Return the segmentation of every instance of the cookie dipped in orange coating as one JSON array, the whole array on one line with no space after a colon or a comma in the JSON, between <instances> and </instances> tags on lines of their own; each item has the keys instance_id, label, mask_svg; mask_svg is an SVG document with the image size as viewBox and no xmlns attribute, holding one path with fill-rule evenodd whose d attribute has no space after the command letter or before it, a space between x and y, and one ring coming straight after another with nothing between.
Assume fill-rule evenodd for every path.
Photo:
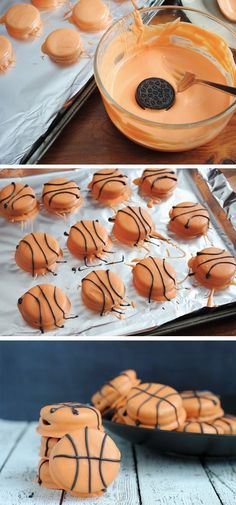
<instances>
[{"instance_id":1,"label":"cookie dipped in orange coating","mask_svg":"<svg viewBox=\"0 0 236 505\"><path fill-rule=\"evenodd\" d=\"M200 421L205 422L213 420L219 417L223 416L224 413L222 409L220 400L218 396L209 391L199 391L191 390L189 391L183 391L181 394L183 405L187 415L187 419L196 419L196 418Z\"/></svg>"},{"instance_id":2,"label":"cookie dipped in orange coating","mask_svg":"<svg viewBox=\"0 0 236 505\"><path fill-rule=\"evenodd\" d=\"M101 414L95 407L74 402L66 402L64 403L55 404L44 406L41 410L39 424L37 430L42 436L60 438L68 432L83 428L86 426L100 430L103 430L102 423Z\"/></svg>"},{"instance_id":3,"label":"cookie dipped in orange coating","mask_svg":"<svg viewBox=\"0 0 236 505\"><path fill-rule=\"evenodd\" d=\"M33 190L28 184L18 183L13 182L3 188L0 192L0 214L10 221L25 221L35 216L39 211L39 205L36 199L36 196Z\"/></svg>"},{"instance_id":4,"label":"cookie dipped in orange coating","mask_svg":"<svg viewBox=\"0 0 236 505\"><path fill-rule=\"evenodd\" d=\"M98 270L90 272L82 281L82 299L85 305L90 309L96 312L100 312L101 317L105 313L113 311L116 312L116 310L121 308L124 301L125 293L125 287L123 282L117 274L109 270Z\"/></svg>"},{"instance_id":5,"label":"cookie dipped in orange coating","mask_svg":"<svg viewBox=\"0 0 236 505\"><path fill-rule=\"evenodd\" d=\"M36 275L43 275L49 272L53 273L56 269L58 260L63 257L63 253L56 239L47 233L39 232L35 232L25 236L19 243L16 250L15 259L18 266L22 269L32 274L33 278Z\"/></svg>"},{"instance_id":6,"label":"cookie dipped in orange coating","mask_svg":"<svg viewBox=\"0 0 236 505\"><path fill-rule=\"evenodd\" d=\"M49 489L61 489L52 479L49 467L49 460L45 458L41 458L38 468L37 479L38 484L43 487Z\"/></svg>"},{"instance_id":7,"label":"cookie dipped in orange coating","mask_svg":"<svg viewBox=\"0 0 236 505\"><path fill-rule=\"evenodd\" d=\"M48 55L53 62L62 66L67 65L71 65L77 62L81 55L83 46L81 37L79 33L75 30L68 28L59 28L50 33L43 44L41 48L42 52Z\"/></svg>"},{"instance_id":8,"label":"cookie dipped in orange coating","mask_svg":"<svg viewBox=\"0 0 236 505\"><path fill-rule=\"evenodd\" d=\"M117 240L120 242L130 246L138 245L142 245L147 238L155 233L155 226L149 213L140 207L132 207L128 206L118 211L114 219L114 223L113 232Z\"/></svg>"},{"instance_id":9,"label":"cookie dipped in orange coating","mask_svg":"<svg viewBox=\"0 0 236 505\"><path fill-rule=\"evenodd\" d=\"M60 288L50 284L43 284L33 287L23 295L18 301L18 308L25 321L31 326L40 330L41 332L53 330L57 328L63 328L65 320L70 319L69 315L71 307L70 301Z\"/></svg>"},{"instance_id":10,"label":"cookie dipped in orange coating","mask_svg":"<svg viewBox=\"0 0 236 505\"><path fill-rule=\"evenodd\" d=\"M189 202L183 202L175 206L173 206L169 213L170 217L170 221L168 226L171 231L181 238L185 239L192 238L203 235L207 234L209 228L210 218L208 212L203 205L197 203Z\"/></svg>"},{"instance_id":11,"label":"cookie dipped in orange coating","mask_svg":"<svg viewBox=\"0 0 236 505\"><path fill-rule=\"evenodd\" d=\"M67 1L65 0L31 0L31 3L37 8L41 10L45 10L52 9L58 7L62 5Z\"/></svg>"},{"instance_id":12,"label":"cookie dipped in orange coating","mask_svg":"<svg viewBox=\"0 0 236 505\"><path fill-rule=\"evenodd\" d=\"M71 21L77 25L79 29L88 32L92 32L99 31L105 29L109 22L111 18L108 6L101 0L80 0L74 5L72 13Z\"/></svg>"},{"instance_id":13,"label":"cookie dipped in orange coating","mask_svg":"<svg viewBox=\"0 0 236 505\"><path fill-rule=\"evenodd\" d=\"M84 220L76 223L72 226L70 230L69 235L67 242L67 246L72 255L80 259L87 258L92 261L96 257L100 258L104 256L108 252L109 252L112 246L112 242L106 230L102 224L97 220L94 221L90 220Z\"/></svg>"},{"instance_id":14,"label":"cookie dipped in orange coating","mask_svg":"<svg viewBox=\"0 0 236 505\"><path fill-rule=\"evenodd\" d=\"M115 377L103 385L100 390L93 395L91 400L97 409L103 413L107 410L114 407L118 401L123 403L123 398L126 397L132 387L139 384L140 382L137 378L137 373L133 370L125 370Z\"/></svg>"},{"instance_id":15,"label":"cookie dipped in orange coating","mask_svg":"<svg viewBox=\"0 0 236 505\"><path fill-rule=\"evenodd\" d=\"M147 298L151 303L151 300L162 301L169 301L176 297L177 292L176 287L176 273L172 266L163 259L152 257L147 257L137 263L133 268L133 283L139 294Z\"/></svg>"},{"instance_id":16,"label":"cookie dipped in orange coating","mask_svg":"<svg viewBox=\"0 0 236 505\"><path fill-rule=\"evenodd\" d=\"M218 426L213 423L203 422L197 420L195 421L187 421L184 425L182 429L178 429L177 431L187 432L203 434L208 434L223 435L224 431L222 427Z\"/></svg>"},{"instance_id":17,"label":"cookie dipped in orange coating","mask_svg":"<svg viewBox=\"0 0 236 505\"><path fill-rule=\"evenodd\" d=\"M123 202L127 201L131 193L131 189L128 185L128 177L122 173L119 169L103 169L98 171L93 175L93 180L89 183L88 187L91 191L92 198L107 206L113 206Z\"/></svg>"},{"instance_id":18,"label":"cookie dipped in orange coating","mask_svg":"<svg viewBox=\"0 0 236 505\"><path fill-rule=\"evenodd\" d=\"M225 414L225 415L213 421L215 426L223 428L224 432L224 434L231 435L235 435L236 433L236 417L231 415Z\"/></svg>"},{"instance_id":19,"label":"cookie dipped in orange coating","mask_svg":"<svg viewBox=\"0 0 236 505\"><path fill-rule=\"evenodd\" d=\"M171 387L165 385L152 383L144 383L132 388L129 393L127 399L127 414L135 421L145 425L151 425L157 428L168 430L174 430L182 426L186 418L186 413L183 407L182 399L178 392Z\"/></svg>"},{"instance_id":20,"label":"cookie dipped in orange coating","mask_svg":"<svg viewBox=\"0 0 236 505\"><path fill-rule=\"evenodd\" d=\"M190 259L188 264L198 282L209 289L219 290L228 287L231 283L236 273L236 260L228 251L213 247L210 247L198 252L196 256Z\"/></svg>"},{"instance_id":21,"label":"cookie dipped in orange coating","mask_svg":"<svg viewBox=\"0 0 236 505\"><path fill-rule=\"evenodd\" d=\"M93 497L102 495L109 485L112 483L119 473L121 456L118 448L109 435L98 430L87 427L68 434L59 441L52 451L49 462L50 472L57 485L74 496L83 497Z\"/></svg>"},{"instance_id":22,"label":"cookie dipped in orange coating","mask_svg":"<svg viewBox=\"0 0 236 505\"><path fill-rule=\"evenodd\" d=\"M45 459L49 459L52 449L57 443L59 440L59 438L54 437L50 437L42 436L41 439L40 449L39 454L41 458Z\"/></svg>"},{"instance_id":23,"label":"cookie dipped in orange coating","mask_svg":"<svg viewBox=\"0 0 236 505\"><path fill-rule=\"evenodd\" d=\"M146 196L151 198L151 200L147 205L151 207L154 203L158 203L160 200L168 198L172 194L175 189L177 185L177 177L175 172L170 169L160 168L158 169L145 169L141 177L134 180L134 183L139 186L139 190L141 195Z\"/></svg>"},{"instance_id":24,"label":"cookie dipped in orange coating","mask_svg":"<svg viewBox=\"0 0 236 505\"><path fill-rule=\"evenodd\" d=\"M14 58L13 47L10 41L6 36L0 35L0 72L4 72L9 68L7 67L11 66L14 61Z\"/></svg>"},{"instance_id":25,"label":"cookie dipped in orange coating","mask_svg":"<svg viewBox=\"0 0 236 505\"><path fill-rule=\"evenodd\" d=\"M9 34L13 37L17 39L22 39L26 40L30 38L35 37L39 32L42 26L41 21L40 14L37 8L32 5L21 3L15 4L9 8L2 18L0 19L0 23L4 23Z\"/></svg>"},{"instance_id":26,"label":"cookie dipped in orange coating","mask_svg":"<svg viewBox=\"0 0 236 505\"><path fill-rule=\"evenodd\" d=\"M82 205L83 199L80 194L80 189L74 181L71 181L65 178L56 178L44 184L42 196L42 200L45 206L50 213L62 215L71 213Z\"/></svg>"}]
</instances>

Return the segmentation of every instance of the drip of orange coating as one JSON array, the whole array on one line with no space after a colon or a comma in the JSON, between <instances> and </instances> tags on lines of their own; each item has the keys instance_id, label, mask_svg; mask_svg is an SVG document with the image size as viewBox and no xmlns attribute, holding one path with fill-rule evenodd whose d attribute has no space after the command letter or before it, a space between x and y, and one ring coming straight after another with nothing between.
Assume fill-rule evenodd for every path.
<instances>
[{"instance_id":1,"label":"drip of orange coating","mask_svg":"<svg viewBox=\"0 0 236 505\"><path fill-rule=\"evenodd\" d=\"M37 8L32 5L21 3L11 6L7 11L1 19L0 22L5 24L7 30L10 35L15 38L20 39L24 39L26 40L37 35L41 29L42 25L41 21L40 14Z\"/></svg>"}]
</instances>

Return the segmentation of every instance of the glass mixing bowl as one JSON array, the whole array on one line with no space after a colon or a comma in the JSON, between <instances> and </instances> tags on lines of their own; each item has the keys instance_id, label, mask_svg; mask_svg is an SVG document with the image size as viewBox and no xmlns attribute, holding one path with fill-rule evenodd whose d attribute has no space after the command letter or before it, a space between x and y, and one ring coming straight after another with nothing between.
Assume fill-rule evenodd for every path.
<instances>
[{"instance_id":1,"label":"glass mixing bowl","mask_svg":"<svg viewBox=\"0 0 236 505\"><path fill-rule=\"evenodd\" d=\"M112 122L125 136L137 143L156 150L165 151L181 151L190 150L205 144L215 138L226 126L236 109L236 100L232 97L228 106L222 111L213 116L203 120L191 123L173 124L154 121L141 117L125 109L113 98L104 81L106 81L102 73L104 58L110 45L119 37L119 40L123 40L124 50L110 62L109 72L115 72L117 67L125 56L125 45L124 32L127 32L134 23L134 12L131 13L113 24L103 36L98 46L95 57L94 69L95 77L105 108ZM221 35L232 49L233 54L236 47L236 33L223 22L212 16L191 8L167 6L146 8L139 11L144 24L155 25L164 25L179 18L183 21L205 29L212 33ZM236 86L236 68L233 64L228 77L228 84Z\"/></svg>"}]
</instances>

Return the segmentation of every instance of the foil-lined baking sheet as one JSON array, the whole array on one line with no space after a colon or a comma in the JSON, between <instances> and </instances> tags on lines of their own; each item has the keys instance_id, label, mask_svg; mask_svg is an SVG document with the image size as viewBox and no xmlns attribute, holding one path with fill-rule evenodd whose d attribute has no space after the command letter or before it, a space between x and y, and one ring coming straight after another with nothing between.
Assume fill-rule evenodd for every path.
<instances>
[{"instance_id":1,"label":"foil-lined baking sheet","mask_svg":"<svg viewBox=\"0 0 236 505\"><path fill-rule=\"evenodd\" d=\"M80 32L82 38L84 50L84 56L80 58L77 64L70 66L60 67L52 62L47 55L42 54L41 47L45 39L54 29L67 27L77 29L65 17L76 2L67 0L64 6L48 11L42 11L41 16L43 24L42 34L33 40L29 41L20 41L10 37L16 57L16 64L4 74L0 74L0 164L17 164L30 149L40 136L44 134L64 104L84 87L93 74L93 59L98 43L104 31L93 33ZM129 13L133 8L131 1L103 0L109 7L112 18L111 23ZM158 6L162 4L164 0L137 0L138 7ZM18 0L0 0L0 18L8 8L20 1ZM0 25L0 35L8 35L4 25ZM30 0L24 0L24 3L31 3Z\"/></svg>"},{"instance_id":2,"label":"foil-lined baking sheet","mask_svg":"<svg viewBox=\"0 0 236 505\"><path fill-rule=\"evenodd\" d=\"M31 287L40 283L51 283L61 287L72 302L72 315L79 315L77 319L66 321L64 329L48 332L46 336L112 336L138 333L174 320L181 316L189 314L207 305L209 290L198 285L193 277L187 278L179 287L176 299L163 303L151 301L150 305L146 299L138 295L133 286L132 279L132 270L129 266L133 258L142 258L149 252L142 248L130 248L119 244L113 236L113 254L109 256L108 263L98 267L114 270L123 280L126 287L126 298L136 304L136 308L128 307L124 320L118 320L113 314L102 316L91 311L85 307L81 299L81 279L92 270L77 271L84 264L72 256L67 249L65 232L78 220L91 219L99 219L111 234L113 225L108 219L114 215L113 209L103 207L91 198L87 187L96 169L80 168L64 173L65 177L75 180L80 187L85 200L83 206L65 219L49 214L42 204L40 212L34 220L24 224L10 223L0 217L0 290L2 294L0 308L0 336L40 336L40 332L28 326L21 317L17 307L17 300ZM187 254L183 258L178 248L155 238L149 246L150 254L164 258L176 269L178 281L182 281L188 274L187 262L192 255L211 244L218 247L227 249L235 255L235 245L221 226L220 217L213 214L207 200L201 197L201 181L205 182L197 169L177 169L178 185L174 193L169 199L150 209L146 208L147 201L139 195L137 186L132 181L140 175L145 167L129 168L123 170L128 176L132 191L129 202L119 206L134 205L141 206L150 212L157 229L160 233L169 238ZM34 231L43 231L53 235L59 242L67 262L58 266L58 274L55 278L51 273L34 279L29 274L19 269L14 260L16 246L25 234ZM184 201L198 201L208 208L211 218L211 226L207 237L201 237L187 241L179 240L167 230L168 218L170 207ZM44 174L31 176L15 180L26 182L33 187L40 201L43 184L56 175ZM236 284L216 293L214 298L215 304L219 307L236 301ZM235 204L235 196L224 177L224 182L228 189L225 194L227 199L227 208ZM0 188L15 179L0 179ZM205 175L209 182L212 176L212 168ZM225 207L225 201L220 197L221 206ZM224 176L218 171L219 181ZM214 198L214 187L210 193ZM236 221L231 224L236 228Z\"/></svg>"}]
</instances>

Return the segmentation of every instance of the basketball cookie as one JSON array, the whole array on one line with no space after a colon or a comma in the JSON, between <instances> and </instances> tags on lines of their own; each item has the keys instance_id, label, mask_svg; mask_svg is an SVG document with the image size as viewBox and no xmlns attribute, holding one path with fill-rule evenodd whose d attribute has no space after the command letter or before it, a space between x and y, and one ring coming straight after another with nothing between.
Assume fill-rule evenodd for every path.
<instances>
[{"instance_id":1,"label":"basketball cookie","mask_svg":"<svg viewBox=\"0 0 236 505\"><path fill-rule=\"evenodd\" d=\"M58 178L50 181L44 184L42 196L42 200L45 206L50 213L60 215L69 214L73 212L82 205L83 199L80 194L80 189L76 182L63 178Z\"/></svg>"},{"instance_id":2,"label":"basketball cookie","mask_svg":"<svg viewBox=\"0 0 236 505\"><path fill-rule=\"evenodd\" d=\"M42 458L39 463L37 477L37 481L39 485L48 489L61 489L52 479L49 467L49 460L44 458Z\"/></svg>"},{"instance_id":3,"label":"basketball cookie","mask_svg":"<svg viewBox=\"0 0 236 505\"><path fill-rule=\"evenodd\" d=\"M111 207L128 200L131 194L131 190L128 184L128 177L122 173L119 169L104 169L99 171L94 174L92 180L88 186L91 192L91 197L104 205Z\"/></svg>"},{"instance_id":4,"label":"basketball cookie","mask_svg":"<svg viewBox=\"0 0 236 505\"><path fill-rule=\"evenodd\" d=\"M129 392L132 387L139 384L140 382L137 378L137 373L133 370L127 370L120 373L120 374L103 385L100 390L93 395L91 401L99 411L103 413L107 410L114 407L118 401L123 401L122 399L127 396Z\"/></svg>"},{"instance_id":5,"label":"basketball cookie","mask_svg":"<svg viewBox=\"0 0 236 505\"><path fill-rule=\"evenodd\" d=\"M40 232L36 232L27 235L20 241L16 249L15 258L16 262L19 267L27 272L31 273L33 277L36 275L43 275L49 272L53 273L55 276L55 271L57 268L57 264L63 256L63 253L56 239L47 233Z\"/></svg>"},{"instance_id":6,"label":"basketball cookie","mask_svg":"<svg viewBox=\"0 0 236 505\"><path fill-rule=\"evenodd\" d=\"M141 177L134 180L134 183L139 186L139 190L141 195L145 196L150 197L148 204L149 207L152 207L154 203L159 203L160 200L168 198L172 194L175 189L177 185L177 178L176 173L172 170L162 168L164 169L145 169Z\"/></svg>"},{"instance_id":7,"label":"basketball cookie","mask_svg":"<svg viewBox=\"0 0 236 505\"><path fill-rule=\"evenodd\" d=\"M188 421L184 424L183 428L178 430L179 431L195 433L204 434L211 434L220 435L224 434L224 431L222 427L218 426L214 423L202 422L195 420L197 421Z\"/></svg>"},{"instance_id":8,"label":"basketball cookie","mask_svg":"<svg viewBox=\"0 0 236 505\"><path fill-rule=\"evenodd\" d=\"M112 242L104 226L97 220L94 221L90 220L86 220L84 221L80 221L76 223L71 227L68 238L67 242L67 246L72 255L80 259L85 259L92 262L95 258L99 259L104 257L110 250L112 246Z\"/></svg>"},{"instance_id":9,"label":"basketball cookie","mask_svg":"<svg viewBox=\"0 0 236 505\"><path fill-rule=\"evenodd\" d=\"M59 440L59 438L52 437L48 437L42 436L41 438L41 442L39 454L41 458L45 459L49 459L52 449L56 444Z\"/></svg>"},{"instance_id":10,"label":"basketball cookie","mask_svg":"<svg viewBox=\"0 0 236 505\"><path fill-rule=\"evenodd\" d=\"M109 270L94 270L88 274L85 278L82 279L82 287L81 294L84 304L92 311L100 313L101 316L107 313L112 312L119 316L123 316L124 314L123 310L130 305L125 299L125 285L119 276L115 273Z\"/></svg>"},{"instance_id":11,"label":"basketball cookie","mask_svg":"<svg viewBox=\"0 0 236 505\"><path fill-rule=\"evenodd\" d=\"M36 199L36 196L32 188L27 184L17 183L13 182L3 188L0 192L0 214L7 219L12 222L19 221L25 221L30 219L36 215L39 211L39 205Z\"/></svg>"},{"instance_id":12,"label":"basketball cookie","mask_svg":"<svg viewBox=\"0 0 236 505\"><path fill-rule=\"evenodd\" d=\"M42 436L46 437L61 438L67 433L88 426L102 431L102 425L101 414L95 407L73 402L75 403L63 403L45 406L41 410L39 424L37 430Z\"/></svg>"},{"instance_id":13,"label":"basketball cookie","mask_svg":"<svg viewBox=\"0 0 236 505\"><path fill-rule=\"evenodd\" d=\"M209 227L210 219L208 211L206 210L204 206L197 203L188 202L184 202L172 207L169 214L170 216L169 229L180 238L185 239L193 238L207 234Z\"/></svg>"},{"instance_id":14,"label":"basketball cookie","mask_svg":"<svg viewBox=\"0 0 236 505\"><path fill-rule=\"evenodd\" d=\"M169 301L176 297L177 292L176 287L176 274L172 266L163 259L152 257L148 257L136 263L136 264L133 268L133 282L136 289L141 296L148 298L150 304L152 300L159 301Z\"/></svg>"},{"instance_id":15,"label":"basketball cookie","mask_svg":"<svg viewBox=\"0 0 236 505\"><path fill-rule=\"evenodd\" d=\"M196 419L199 421L210 421L215 419L224 415L224 413L221 407L221 403L219 397L212 393L208 391L197 391L192 390L188 391L181 392L182 402L187 415L187 419Z\"/></svg>"}]
</instances>

